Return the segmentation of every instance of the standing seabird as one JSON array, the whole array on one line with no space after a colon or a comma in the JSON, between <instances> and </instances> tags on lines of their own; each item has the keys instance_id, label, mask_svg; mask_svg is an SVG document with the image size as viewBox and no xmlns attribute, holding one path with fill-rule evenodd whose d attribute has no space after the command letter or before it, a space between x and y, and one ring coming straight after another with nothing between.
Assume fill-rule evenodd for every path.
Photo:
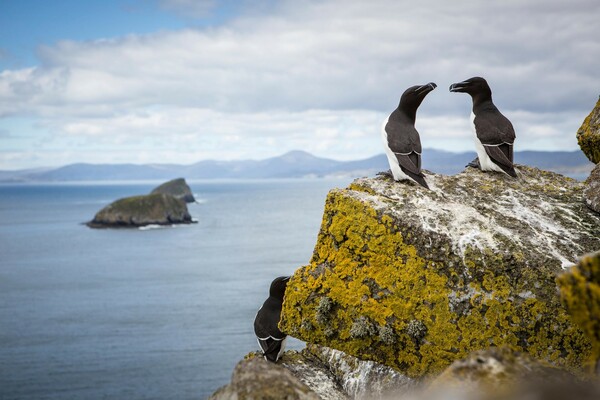
<instances>
[{"instance_id":1,"label":"standing seabird","mask_svg":"<svg viewBox=\"0 0 600 400\"><path fill-rule=\"evenodd\" d=\"M421 144L419 134L415 127L416 111L427 94L438 86L432 82L427 84L410 87L402 94L399 105L390 115L383 124L382 136L387 157L394 180L411 180L424 187L429 189L421 169Z\"/></svg>"},{"instance_id":2,"label":"standing seabird","mask_svg":"<svg viewBox=\"0 0 600 400\"><path fill-rule=\"evenodd\" d=\"M511 123L497 108L492 101L491 89L485 79L480 77L474 77L461 82L452 84L449 92L462 92L467 93L471 96L473 104L471 116L471 121L475 136L476 149L479 159L472 162L468 166L478 167L485 171L496 171L505 173L513 177L517 177L513 164L513 146L515 138L514 128Z\"/></svg>"},{"instance_id":3,"label":"standing seabird","mask_svg":"<svg viewBox=\"0 0 600 400\"><path fill-rule=\"evenodd\" d=\"M287 335L280 330L278 326L281 314L283 299L287 284L291 276L285 276L274 279L270 287L270 294L257 313L254 322L254 329L257 340L263 352L265 360L276 362L284 351L285 346L285 342Z\"/></svg>"}]
</instances>

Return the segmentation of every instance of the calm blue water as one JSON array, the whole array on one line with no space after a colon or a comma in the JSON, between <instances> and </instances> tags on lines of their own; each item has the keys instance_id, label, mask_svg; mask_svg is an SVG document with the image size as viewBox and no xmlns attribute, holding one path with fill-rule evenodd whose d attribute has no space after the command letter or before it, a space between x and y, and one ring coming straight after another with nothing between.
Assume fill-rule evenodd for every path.
<instances>
[{"instance_id":1,"label":"calm blue water","mask_svg":"<svg viewBox=\"0 0 600 400\"><path fill-rule=\"evenodd\" d=\"M267 296L269 284L274 277L290 274L310 259L320 224L325 197L330 188L347 186L349 180L268 181L267 182L189 183L202 204L191 204L188 209L199 224L150 230L94 230L81 225L105 205L121 197L149 192L157 184L51 185L0 185L0 399L202 399L229 380L234 365L247 353L258 348L251 328L255 313Z\"/></svg>"}]
</instances>

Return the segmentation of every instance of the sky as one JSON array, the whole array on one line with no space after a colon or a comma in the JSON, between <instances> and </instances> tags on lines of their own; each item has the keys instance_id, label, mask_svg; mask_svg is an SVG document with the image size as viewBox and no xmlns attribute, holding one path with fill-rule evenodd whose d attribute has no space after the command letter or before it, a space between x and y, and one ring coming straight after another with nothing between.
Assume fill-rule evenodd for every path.
<instances>
[{"instance_id":1,"label":"sky","mask_svg":"<svg viewBox=\"0 0 600 400\"><path fill-rule=\"evenodd\" d=\"M382 153L381 126L407 87L432 82L439 84L418 109L417 124L423 147L452 151L474 151L469 120L471 101L468 95L448 92L449 84L482 75L491 86L495 104L513 123L517 136L515 150L578 150L575 134L587 114L592 110L600 93L600 2L596 0L506 0L502 1L390 0L231 0L34 0L0 0L0 170L59 166L77 162L98 163L167 163L190 164L206 159L234 160L271 158L292 150L305 150L316 155L341 160L361 159Z\"/></svg>"}]
</instances>

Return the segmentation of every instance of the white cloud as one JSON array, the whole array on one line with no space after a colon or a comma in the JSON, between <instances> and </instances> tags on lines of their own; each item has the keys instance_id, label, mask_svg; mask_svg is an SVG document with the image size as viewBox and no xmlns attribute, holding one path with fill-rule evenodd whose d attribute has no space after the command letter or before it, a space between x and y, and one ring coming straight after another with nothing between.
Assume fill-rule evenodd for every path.
<instances>
[{"instance_id":1,"label":"white cloud","mask_svg":"<svg viewBox=\"0 0 600 400\"><path fill-rule=\"evenodd\" d=\"M0 118L17 115L36 119L53 133L52 141L64 144L64 137L78 137L89 146L132 142L141 136L153 138L158 153L163 142L180 143L179 137L188 140L186 148L212 143L213 157L261 157L280 153L288 149L299 148L340 159L367 156L380 152L379 136L380 120L397 105L399 95L409 85L434 81L440 86L423 102L418 121L424 145L460 150L471 149L468 117L470 106L469 96L448 93L448 84L476 75L486 76L492 87L497 105L514 123L521 148L576 149L575 130L596 101L600 88L597 61L600 57L600 3L593 0L560 1L450 2L426 0L418 1L283 1L269 14L242 16L218 28L192 29L85 42L65 41L39 49L40 65L29 69L0 71ZM211 2L165 1L163 5L188 13L209 11Z\"/></svg>"}]
</instances>

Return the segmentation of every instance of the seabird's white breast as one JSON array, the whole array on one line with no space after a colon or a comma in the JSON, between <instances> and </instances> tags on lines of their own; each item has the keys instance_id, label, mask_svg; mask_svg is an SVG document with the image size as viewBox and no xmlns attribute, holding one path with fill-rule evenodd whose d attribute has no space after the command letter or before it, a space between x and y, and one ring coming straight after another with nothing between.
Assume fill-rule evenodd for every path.
<instances>
[{"instance_id":1,"label":"seabird's white breast","mask_svg":"<svg viewBox=\"0 0 600 400\"><path fill-rule=\"evenodd\" d=\"M404 180L409 180L413 181L410 177L403 172L400 167L397 159L394 153L390 148L388 143L387 132L385 128L389 120L389 115L383 123L381 129L385 152L388 159L388 162L393 176L395 181Z\"/></svg>"}]
</instances>

